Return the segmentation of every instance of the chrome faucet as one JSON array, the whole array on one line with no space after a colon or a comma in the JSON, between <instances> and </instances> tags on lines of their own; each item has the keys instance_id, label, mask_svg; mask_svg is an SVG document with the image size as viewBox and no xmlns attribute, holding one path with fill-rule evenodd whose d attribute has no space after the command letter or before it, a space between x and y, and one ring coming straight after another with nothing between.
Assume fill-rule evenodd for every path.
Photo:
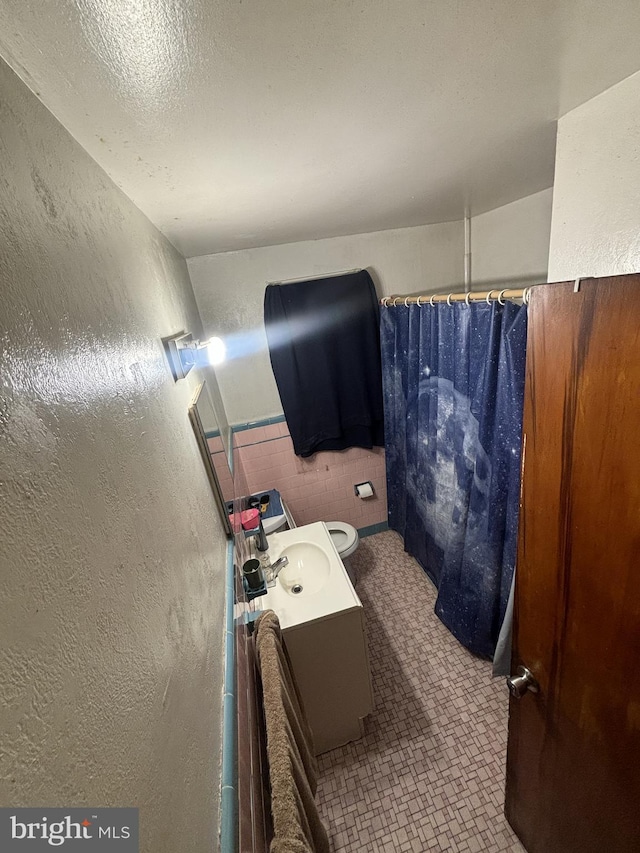
<instances>
[{"instance_id":1,"label":"chrome faucet","mask_svg":"<svg viewBox=\"0 0 640 853\"><path fill-rule=\"evenodd\" d=\"M282 556L267 568L267 587L272 588L275 586L277 577L282 569L287 566L289 561L287 556Z\"/></svg>"}]
</instances>

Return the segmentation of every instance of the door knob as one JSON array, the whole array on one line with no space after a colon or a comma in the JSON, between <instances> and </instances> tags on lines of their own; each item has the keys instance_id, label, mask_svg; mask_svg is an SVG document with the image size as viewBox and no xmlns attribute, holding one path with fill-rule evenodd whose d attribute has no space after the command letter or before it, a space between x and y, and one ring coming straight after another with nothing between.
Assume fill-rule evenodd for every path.
<instances>
[{"instance_id":1,"label":"door knob","mask_svg":"<svg viewBox=\"0 0 640 853\"><path fill-rule=\"evenodd\" d=\"M510 694L515 698L520 698L525 695L528 691L535 693L539 692L539 686L533 674L525 666L518 666L517 675L507 678L507 684Z\"/></svg>"}]
</instances>

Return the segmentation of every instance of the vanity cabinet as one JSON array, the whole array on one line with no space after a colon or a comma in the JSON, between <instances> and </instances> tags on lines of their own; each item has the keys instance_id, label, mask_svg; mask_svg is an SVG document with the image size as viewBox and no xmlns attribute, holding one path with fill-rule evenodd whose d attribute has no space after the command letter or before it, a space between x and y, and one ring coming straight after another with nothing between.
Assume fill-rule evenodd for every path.
<instances>
[{"instance_id":1,"label":"vanity cabinet","mask_svg":"<svg viewBox=\"0 0 640 853\"><path fill-rule=\"evenodd\" d=\"M363 611L362 605L317 620L283 629L283 637L313 735L316 755L361 738L364 733L363 718L373 711L373 697Z\"/></svg>"},{"instance_id":2,"label":"vanity cabinet","mask_svg":"<svg viewBox=\"0 0 640 853\"><path fill-rule=\"evenodd\" d=\"M364 732L362 720L373 710L373 698L363 608L325 523L315 522L309 525L275 533L268 537L271 563L283 557L288 559L274 584L267 589L267 594L255 600L258 609L272 609L278 616L285 645L313 734L316 755L361 738Z\"/></svg>"}]
</instances>

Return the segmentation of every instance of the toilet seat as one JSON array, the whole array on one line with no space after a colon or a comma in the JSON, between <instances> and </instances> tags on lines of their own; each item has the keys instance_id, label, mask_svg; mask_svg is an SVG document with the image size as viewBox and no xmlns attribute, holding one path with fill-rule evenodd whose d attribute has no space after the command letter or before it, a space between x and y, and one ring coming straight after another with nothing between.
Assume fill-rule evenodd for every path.
<instances>
[{"instance_id":1,"label":"toilet seat","mask_svg":"<svg viewBox=\"0 0 640 853\"><path fill-rule=\"evenodd\" d=\"M263 519L263 527L267 536L281 529L284 529L287 520L285 514L283 514Z\"/></svg>"},{"instance_id":2,"label":"toilet seat","mask_svg":"<svg viewBox=\"0 0 640 853\"><path fill-rule=\"evenodd\" d=\"M335 546L341 558L349 557L355 551L358 546L359 538L356 528L347 523L335 521L325 522Z\"/></svg>"}]
</instances>

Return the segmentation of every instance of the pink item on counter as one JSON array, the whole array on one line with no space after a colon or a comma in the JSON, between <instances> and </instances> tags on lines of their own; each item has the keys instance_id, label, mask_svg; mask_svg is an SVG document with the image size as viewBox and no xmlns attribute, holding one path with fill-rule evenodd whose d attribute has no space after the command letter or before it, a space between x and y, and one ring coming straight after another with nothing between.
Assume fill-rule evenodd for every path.
<instances>
[{"instance_id":1,"label":"pink item on counter","mask_svg":"<svg viewBox=\"0 0 640 853\"><path fill-rule=\"evenodd\" d=\"M242 527L246 530L250 530L258 526L259 512L257 509L249 509L241 512L241 519Z\"/></svg>"}]
</instances>

